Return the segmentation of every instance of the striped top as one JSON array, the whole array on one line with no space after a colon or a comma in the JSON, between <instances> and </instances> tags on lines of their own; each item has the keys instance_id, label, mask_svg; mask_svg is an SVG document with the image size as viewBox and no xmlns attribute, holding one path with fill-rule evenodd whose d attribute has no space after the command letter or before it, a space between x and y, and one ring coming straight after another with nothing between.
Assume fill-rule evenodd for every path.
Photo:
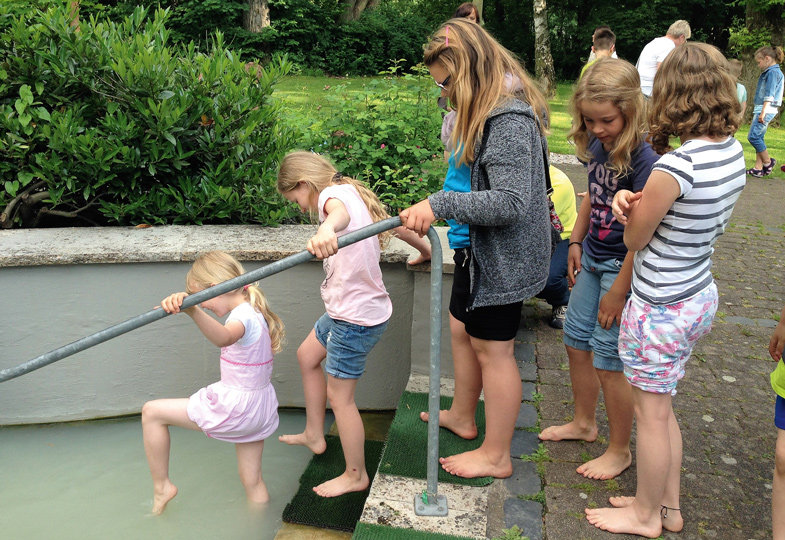
<instances>
[{"instance_id":1,"label":"striped top","mask_svg":"<svg viewBox=\"0 0 785 540\"><path fill-rule=\"evenodd\" d=\"M711 258L717 238L723 233L746 182L744 157L741 144L732 136L724 141L716 142L693 139L686 142L679 148L662 156L653 168L671 175L680 185L680 194L657 228L649 244L635 254L632 290L635 295L650 304L671 304L691 297L712 283Z\"/></svg>"}]
</instances>

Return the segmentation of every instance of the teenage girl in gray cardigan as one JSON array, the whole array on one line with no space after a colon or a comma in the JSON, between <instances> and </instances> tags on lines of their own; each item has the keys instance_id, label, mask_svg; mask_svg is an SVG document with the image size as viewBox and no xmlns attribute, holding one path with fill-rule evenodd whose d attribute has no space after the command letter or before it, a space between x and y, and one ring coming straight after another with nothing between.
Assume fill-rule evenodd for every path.
<instances>
[{"instance_id":1,"label":"teenage girl in gray cardigan","mask_svg":"<svg viewBox=\"0 0 785 540\"><path fill-rule=\"evenodd\" d=\"M492 476L502 478L511 475L510 445L521 400L521 381L513 354L513 341L520 322L522 301L537 294L546 283L550 257L550 229L545 182L544 141L537 112L546 114L547 104L515 58L479 26L466 20L452 19L439 28L425 48L425 63L444 96L449 98L457 112L452 146L461 154L459 161L471 165L471 184L466 191L439 192L400 213L404 226L424 235L434 220L450 218L469 225L470 247L456 251L454 280L450 304L450 324L455 376L455 395L451 409L440 412L440 425L469 440L478 435L474 417L481 390L485 394L486 432L482 445L476 450L440 459L444 470L462 477ZM521 85L509 85L509 77L520 79Z\"/></svg>"}]
</instances>

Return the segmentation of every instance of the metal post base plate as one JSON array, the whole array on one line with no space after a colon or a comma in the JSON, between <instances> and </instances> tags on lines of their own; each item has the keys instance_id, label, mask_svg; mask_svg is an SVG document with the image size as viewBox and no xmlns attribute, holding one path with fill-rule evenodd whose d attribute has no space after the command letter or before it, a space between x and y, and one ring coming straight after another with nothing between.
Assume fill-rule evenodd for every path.
<instances>
[{"instance_id":1,"label":"metal post base plate","mask_svg":"<svg viewBox=\"0 0 785 540\"><path fill-rule=\"evenodd\" d=\"M428 504L428 496L424 493L420 493L414 495L414 500L415 514L421 516L447 516L448 512L448 507L446 497L438 493L433 501L434 497L431 497L431 504Z\"/></svg>"}]
</instances>

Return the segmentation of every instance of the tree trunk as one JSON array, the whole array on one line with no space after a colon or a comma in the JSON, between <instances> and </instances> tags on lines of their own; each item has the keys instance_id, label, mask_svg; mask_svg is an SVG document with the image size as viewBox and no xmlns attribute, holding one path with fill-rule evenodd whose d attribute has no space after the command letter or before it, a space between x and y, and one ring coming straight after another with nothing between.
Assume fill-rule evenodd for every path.
<instances>
[{"instance_id":1,"label":"tree trunk","mask_svg":"<svg viewBox=\"0 0 785 540\"><path fill-rule=\"evenodd\" d=\"M477 22L480 24L484 24L483 13L483 0L473 0L473 3L476 7L479 15L479 19Z\"/></svg>"},{"instance_id":2,"label":"tree trunk","mask_svg":"<svg viewBox=\"0 0 785 540\"><path fill-rule=\"evenodd\" d=\"M548 99L555 94L555 75L550 45L546 0L533 0L533 15L535 34L535 76L539 81L543 92Z\"/></svg>"},{"instance_id":3,"label":"tree trunk","mask_svg":"<svg viewBox=\"0 0 785 540\"><path fill-rule=\"evenodd\" d=\"M268 1L266 0L248 0L248 9L245 13L244 18L244 28L250 32L257 33L261 32L266 27L270 27L270 19Z\"/></svg>"},{"instance_id":4,"label":"tree trunk","mask_svg":"<svg viewBox=\"0 0 785 540\"><path fill-rule=\"evenodd\" d=\"M778 21L783 21L783 11L785 11L785 5L774 1L758 3L748 0L746 4L745 17L745 24L748 30L755 30L764 28L770 31L771 35L771 45L785 46L785 26Z\"/></svg>"},{"instance_id":5,"label":"tree trunk","mask_svg":"<svg viewBox=\"0 0 785 540\"><path fill-rule=\"evenodd\" d=\"M70 25L78 31L80 27L80 18L79 16L80 4L79 0L72 0L69 5L69 15L71 19Z\"/></svg>"},{"instance_id":6,"label":"tree trunk","mask_svg":"<svg viewBox=\"0 0 785 540\"><path fill-rule=\"evenodd\" d=\"M357 20L366 9L373 9L378 5L380 0L345 0L346 8L342 17L342 22L347 22Z\"/></svg>"}]
</instances>

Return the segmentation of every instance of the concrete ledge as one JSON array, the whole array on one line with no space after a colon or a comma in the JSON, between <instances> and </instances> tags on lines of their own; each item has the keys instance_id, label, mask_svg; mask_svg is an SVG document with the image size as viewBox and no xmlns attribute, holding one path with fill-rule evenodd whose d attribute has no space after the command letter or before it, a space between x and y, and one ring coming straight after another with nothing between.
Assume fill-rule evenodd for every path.
<instances>
[{"instance_id":1,"label":"concrete ledge","mask_svg":"<svg viewBox=\"0 0 785 540\"><path fill-rule=\"evenodd\" d=\"M33 229L0 230L0 267L48 265L193 261L200 252L219 249L227 251L241 261L275 261L303 250L308 239L317 227L308 225L287 225L274 228L249 225L224 225L180 226L174 225L148 228L124 227ZM381 263L403 263L417 251L398 239L393 239L382 253ZM438 230L443 240L445 265L452 271L452 253L447 246L445 227Z\"/></svg>"}]
</instances>

